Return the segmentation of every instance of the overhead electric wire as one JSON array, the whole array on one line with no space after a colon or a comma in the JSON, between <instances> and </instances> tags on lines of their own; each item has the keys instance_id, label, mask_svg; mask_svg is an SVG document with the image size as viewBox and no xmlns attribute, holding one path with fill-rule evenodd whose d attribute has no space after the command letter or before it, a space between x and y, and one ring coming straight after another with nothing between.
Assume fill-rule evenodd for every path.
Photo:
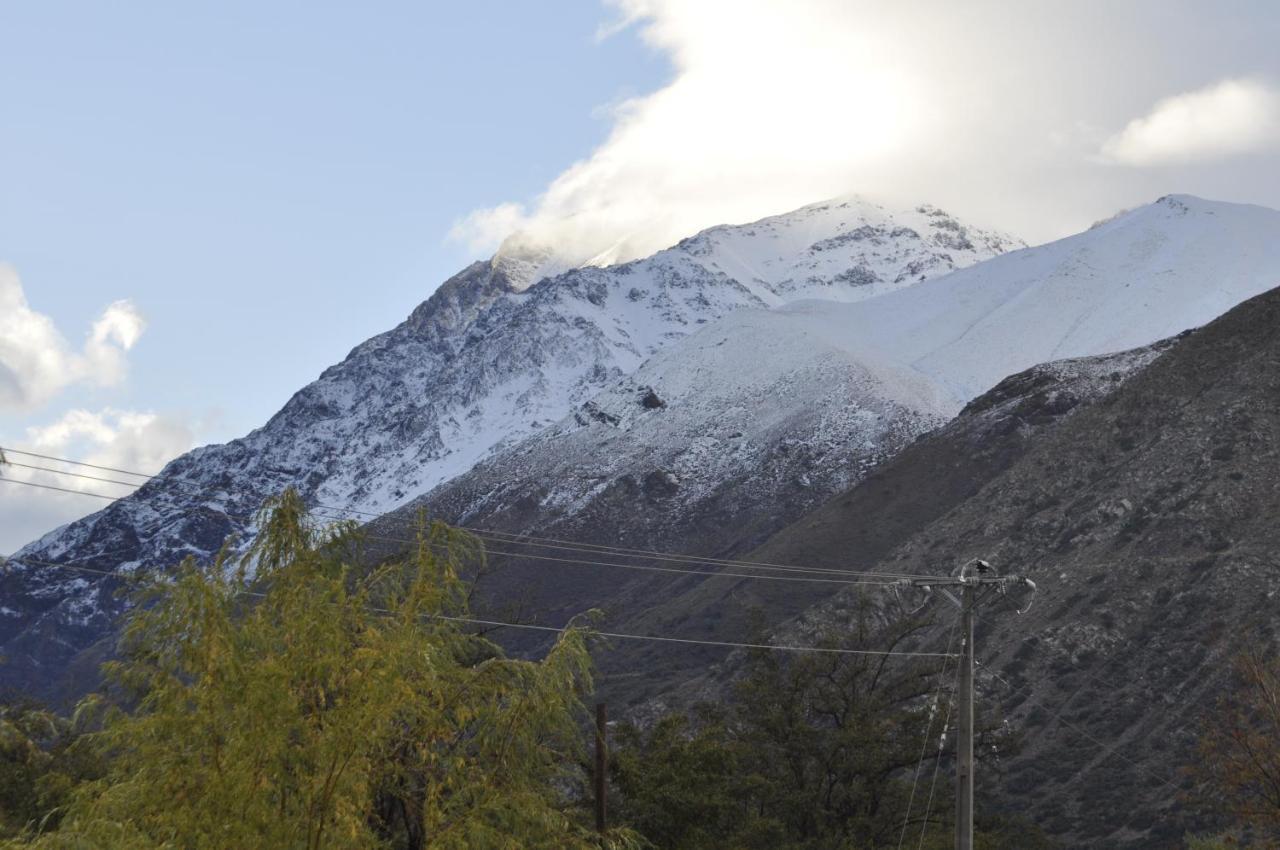
<instances>
[{"instance_id":1,"label":"overhead electric wire","mask_svg":"<svg viewBox=\"0 0 1280 850\"><path fill-rule=\"evenodd\" d=\"M718 571L686 569L583 559L564 558L530 553L491 549L486 546L486 552L493 555L581 566L591 566L686 575L699 575L711 577L831 584L844 586L863 585L882 587L892 583L881 580L838 579L805 575L774 575L759 573L738 573ZM88 495L115 501L117 497L0 477L0 481L26 486L40 487L75 494ZM185 510L200 510L243 521L251 521L251 518L228 513L208 506L194 506ZM367 534L365 539L408 545L417 545L418 541Z\"/></svg>"},{"instance_id":2,"label":"overhead electric wire","mask_svg":"<svg viewBox=\"0 0 1280 850\"><path fill-rule=\"evenodd\" d=\"M940 711L941 696L948 658L944 656L938 675L938 682L933 702L930 708L929 719L922 741L920 752L916 768L913 774L913 781L898 843L897 850L901 850L910 820L910 814L914 801L921 770L926 753L935 717ZM947 650L949 654L954 644L959 625L958 618L953 624L947 643Z\"/></svg>"},{"instance_id":3,"label":"overhead electric wire","mask_svg":"<svg viewBox=\"0 0 1280 850\"><path fill-rule=\"evenodd\" d=\"M548 562L610 567L636 570L722 577L860 585L885 585L897 580L899 576L823 568L724 561L717 559L704 560L695 556L680 556L659 554L634 556L645 559L706 566L731 565L739 569L766 570L804 574L795 576L668 568L648 565L626 564L579 558L562 558L519 551L502 550L486 547L490 554ZM7 482L112 500L121 498L93 492L64 488L7 478L0 478ZM64 470L56 470L24 464L13 464L41 471L129 486L138 486ZM524 541L493 537L486 532L463 528L484 540L507 546L524 545ZM186 509L207 511L241 521L252 522L252 517L234 514L206 505L195 505ZM591 555L614 554L610 552L587 547L538 545L564 551L580 551ZM367 540L413 545L416 540L366 533ZM817 576L845 576L849 578L818 578ZM339 517L321 516L322 519L339 519ZM324 510L339 510L325 505Z\"/></svg>"},{"instance_id":4,"label":"overhead electric wire","mask_svg":"<svg viewBox=\"0 0 1280 850\"><path fill-rule=\"evenodd\" d=\"M1080 735L1107 751L1108 755L1115 755L1151 778L1170 788L1177 790L1178 786L1172 782L1150 770L1140 763L1126 756L1115 747L1100 741L1089 733L1072 723L1062 716L1062 712L1066 710L1066 701L1049 717L1049 722L1057 720ZM1038 696L1026 687L1021 688L1014 685L994 670L984 666L987 670L1011 690L1026 697ZM1038 703L1044 705L1044 700L1041 696Z\"/></svg>"},{"instance_id":5,"label":"overhead electric wire","mask_svg":"<svg viewBox=\"0 0 1280 850\"><path fill-rule=\"evenodd\" d=\"M893 573L878 571L844 570L833 568L814 568L763 562L716 558L708 556L667 555L656 551L623 547L615 547L602 544L584 543L501 531L468 529L477 534L504 535L517 539L513 542L533 541L538 544L553 543L641 556L682 558L707 563L739 567L771 568L780 570L793 569L814 570L855 575L865 575L896 579L915 579L934 578L935 576Z\"/></svg>"},{"instance_id":6,"label":"overhead electric wire","mask_svg":"<svg viewBox=\"0 0 1280 850\"><path fill-rule=\"evenodd\" d=\"M0 451L48 460L60 462L111 472L147 478L157 477L150 474L104 466L65 458L41 454L0 445Z\"/></svg>"},{"instance_id":7,"label":"overhead electric wire","mask_svg":"<svg viewBox=\"0 0 1280 850\"><path fill-rule=\"evenodd\" d=\"M1118 654L1108 657L1093 669L1081 665L1068 654L1064 654L1060 659L1085 675L1086 680L1097 682L1113 690L1121 689L1121 685L1101 675L1101 671L1124 656ZM1036 634L1022 636L1011 636L1018 642L1053 652L1053 646L1044 638ZM1145 644L1135 644L1127 648L1128 652L1146 654L1149 658L1164 663L1169 662L1168 658L1155 655L1153 650ZM975 614L975 621L984 622L986 615ZM1010 600L1006 597L995 604Z\"/></svg>"},{"instance_id":8,"label":"overhead electric wire","mask_svg":"<svg viewBox=\"0 0 1280 850\"><path fill-rule=\"evenodd\" d=\"M945 746L946 735L949 728L951 712L954 706L955 696L959 689L961 669L961 663L957 662L952 691L947 703L947 708L939 743L939 754L935 760L934 769L930 785L930 790L922 825L917 850L923 850L926 833L930 823L929 819L934 799L942 752Z\"/></svg>"},{"instance_id":9,"label":"overhead electric wire","mask_svg":"<svg viewBox=\"0 0 1280 850\"><path fill-rule=\"evenodd\" d=\"M758 569L851 576L871 576L898 579L883 574L822 567L809 567L716 559L693 556L652 553L642 553L636 550L610 549L606 547L595 547L590 544L563 545L550 543L532 543L522 539L514 539L495 536L490 532L459 526L480 538L505 545L530 545L548 549L592 553L604 555L638 557L650 560L700 565Z\"/></svg>"},{"instance_id":10,"label":"overhead electric wire","mask_svg":"<svg viewBox=\"0 0 1280 850\"><path fill-rule=\"evenodd\" d=\"M925 579L934 577L928 575L803 566L679 554L538 536L458 525L457 527L483 538L493 538L494 542L591 553L642 557L646 559L695 564L721 565L747 569L764 569L872 577L891 579ZM5 451L113 471L155 480L158 476L79 463L68 459L0 447ZM376 518L384 517L388 514L313 502L314 509L347 513ZM221 488L173 476L162 479L167 482L208 491ZM72 471L43 470L70 476L88 477Z\"/></svg>"},{"instance_id":11,"label":"overhead electric wire","mask_svg":"<svg viewBox=\"0 0 1280 850\"><path fill-rule=\"evenodd\" d=\"M506 546L533 546L599 555L623 555L670 562L811 573L856 575L893 580L866 581L702 571L555 557L524 552L489 550L492 554L550 562L708 576L886 586L902 578L927 579L935 576L838 570L673 554L626 547L618 547L459 526L480 538ZM772 651L943 658L938 687L939 694L953 642L949 642L946 653L865 650L704 640L661 635L646 635L592 630L592 634L605 638ZM1177 789L1176 785L1120 752L1116 747L1104 743L1062 716L1067 706L1064 702L1049 719L1054 720L1167 787ZM568 628L446 615L433 615L437 619L467 624L560 633ZM948 702L920 836L921 847L928 827L943 748L954 701L954 692ZM152 480L158 476L4 447L5 452ZM19 557L7 562L74 570L118 579L127 578L116 571ZM13 466L123 486L140 487L142 483L126 482L10 461ZM0 481L113 501L123 498L99 493L1 477ZM316 503L315 509L381 518L384 514ZM908 818L933 720L932 711L920 759L917 764L907 814ZM1025 696L1035 695L1029 689L1016 687L996 671L986 668L1010 689ZM412 545L418 541L368 534L369 539ZM252 522L252 518L234 515L206 505L193 508ZM216 488L175 477L163 480L207 490ZM1072 662L1073 666L1097 681L1106 662L1093 672ZM1043 638L1033 635L1021 640L1044 642ZM262 598L266 594L245 590L246 594ZM392 613L385 609L370 609L383 614Z\"/></svg>"},{"instance_id":12,"label":"overhead electric wire","mask_svg":"<svg viewBox=\"0 0 1280 850\"><path fill-rule=\"evenodd\" d=\"M871 656L926 657L953 657L944 653L895 650L865 650L829 647L766 644L709 640L660 635L644 635L586 629L591 635L613 639L638 640L729 648L752 649L793 652L806 652ZM572 626L559 627L439 614L429 614L428 618L460 623L561 633ZM23 556L8 559L8 563L16 563L39 567L69 569L119 579L128 578L117 572L74 564L40 560ZM267 593L245 589L239 593L257 598L266 598ZM391 615L395 613L387 608L370 607L369 611L382 615Z\"/></svg>"},{"instance_id":13,"label":"overhead electric wire","mask_svg":"<svg viewBox=\"0 0 1280 850\"><path fill-rule=\"evenodd\" d=\"M75 495L81 495L94 497L111 501L118 501L124 497L97 493L89 491L78 490L18 480L4 477L0 477L0 483L6 483L36 487L43 489L58 491Z\"/></svg>"},{"instance_id":14,"label":"overhead electric wire","mask_svg":"<svg viewBox=\"0 0 1280 850\"><path fill-rule=\"evenodd\" d=\"M11 461L6 461L5 465L13 466L43 472L71 476L101 482L136 488L143 486L143 483L122 481L63 470Z\"/></svg>"},{"instance_id":15,"label":"overhead electric wire","mask_svg":"<svg viewBox=\"0 0 1280 850\"><path fill-rule=\"evenodd\" d=\"M633 548L584 543L505 532L461 527L481 538L506 546L532 545L555 549L607 555L621 554L671 562L812 573L856 575L885 579L932 578L923 575L850 571L680 555ZM943 671L952 655L950 643L945 653L863 650L705 640L658 635L643 635L593 630L593 634L610 639L637 640L740 649L888 656L941 657ZM702 571L555 557L524 552L486 549L492 554L566 564L725 577L886 586L895 581L867 581ZM1084 738L1171 789L1178 787L1061 716L1065 703L1050 717ZM566 627L561 627L435 614L437 619L468 624L559 633ZM4 447L6 452L147 479L157 476ZM7 559L11 562L74 570L119 579L123 577L119 572L66 563L50 562L23 557ZM118 481L97 476L9 461L9 465L47 473L58 474L122 486L141 487L142 483ZM117 502L123 497L1 477L0 481ZM920 839L922 845L929 823L940 759L936 759ZM383 514L316 503L317 509L377 517ZM250 522L252 517L238 516L204 504L192 508ZM1027 688L1018 688L992 669L986 669L1013 691L1028 696L1034 695ZM411 545L418 541L370 534L368 539ZM948 702L939 747L943 747L955 695ZM1100 670L1089 670L1072 662L1072 666L1084 672L1089 679L1101 681ZM173 477L172 483L206 489L215 488ZM1044 642L1042 637L1032 635L1020 640ZM249 595L263 597L261 592L245 591ZM918 761L915 775L917 780L922 761ZM926 746L933 717L926 732Z\"/></svg>"}]
</instances>

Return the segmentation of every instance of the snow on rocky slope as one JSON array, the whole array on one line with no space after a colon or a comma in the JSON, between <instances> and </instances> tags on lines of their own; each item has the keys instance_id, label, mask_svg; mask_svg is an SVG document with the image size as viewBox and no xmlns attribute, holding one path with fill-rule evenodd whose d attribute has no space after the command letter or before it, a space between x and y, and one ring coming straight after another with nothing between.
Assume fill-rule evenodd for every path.
<instances>
[{"instance_id":1,"label":"snow on rocky slope","mask_svg":"<svg viewBox=\"0 0 1280 850\"><path fill-rule=\"evenodd\" d=\"M611 482L665 480L665 513L688 516L732 481L751 487L759 503L799 507L841 490L921 433L955 416L965 404L1009 375L1042 363L1138 348L1206 323L1237 304L1280 283L1280 211L1170 195L1076 236L1004 256L857 304L807 298L770 309L740 309L676 343L548 429L482 464L428 499L464 522L491 516L505 505L535 498L542 512L530 522L562 521L610 495Z\"/></svg>"},{"instance_id":2,"label":"snow on rocky slope","mask_svg":"<svg viewBox=\"0 0 1280 850\"><path fill-rule=\"evenodd\" d=\"M964 226L932 206L897 213L855 197L815 205L748 225L716 227L646 259L606 268L590 267L537 278L556 263L546 255L506 251L488 262L475 263L444 284L401 325L362 344L293 397L266 425L240 440L190 451L130 498L53 532L17 553L13 573L2 581L7 605L0 619L0 648L12 661L0 669L0 682L33 684L107 630L113 607L102 583L72 571L22 567L22 558L76 562L102 569L162 567L187 555L208 556L232 533L252 534L249 517L264 497L292 484L311 502L376 512L391 509L466 471L486 456L542 429L689 333L741 308L768 308L815 296L846 304L890 292L1017 247L1014 239Z\"/></svg>"},{"instance_id":3,"label":"snow on rocky slope","mask_svg":"<svg viewBox=\"0 0 1280 850\"><path fill-rule=\"evenodd\" d=\"M1008 255L856 304L806 299L771 309L741 309L678 341L586 402L555 425L491 457L421 499L433 515L505 532L733 558L850 485L1010 374L1063 358L1051 370L1106 366L1107 375L1060 375L1063 380L1106 382L1124 370L1105 354L1148 345L1208 322L1231 307L1280 283L1280 211L1169 196L1079 235ZM672 593L642 574L551 567L535 558L509 558L493 604L520 602L552 624L581 609L604 606L624 624ZM378 521L379 535L400 536L414 513L412 505ZM701 628L697 612L686 611L662 621L664 629Z\"/></svg>"},{"instance_id":4,"label":"snow on rocky slope","mask_svg":"<svg viewBox=\"0 0 1280 850\"><path fill-rule=\"evenodd\" d=\"M489 458L423 497L421 503L435 516L516 536L566 539L717 557L739 557L776 531L850 487L921 434L955 417L966 404L1010 375L1044 363L1034 373L1076 388L1107 388L1157 352L1145 346L1208 322L1236 304L1280 284L1280 211L1168 197L1077 236L1006 255L896 292L853 304L805 299L772 309L741 309L676 342L545 430ZM614 629L708 636L715 617L679 595L702 578L552 564L529 542L494 549L510 553L484 599L497 610L510 605L550 626L588 607L607 610ZM377 520L375 535L406 539L416 505ZM755 599L763 605L783 605L788 589L769 586Z\"/></svg>"},{"instance_id":5,"label":"snow on rocky slope","mask_svg":"<svg viewBox=\"0 0 1280 850\"><path fill-rule=\"evenodd\" d=\"M937 383L954 410L1010 373L1047 361L1132 349L1209 322L1245 300L1280 285L1280 212L1258 206L1213 202L1185 195L1167 196L1075 236L1029 250L1019 251L859 307L797 303L774 313L780 323L795 323L830 344L904 364Z\"/></svg>"}]
</instances>

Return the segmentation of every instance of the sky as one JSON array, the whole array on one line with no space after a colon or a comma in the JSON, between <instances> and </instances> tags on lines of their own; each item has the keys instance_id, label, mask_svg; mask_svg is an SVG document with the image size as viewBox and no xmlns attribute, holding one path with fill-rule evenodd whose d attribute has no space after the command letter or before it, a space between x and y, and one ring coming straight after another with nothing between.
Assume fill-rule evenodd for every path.
<instances>
[{"instance_id":1,"label":"sky","mask_svg":"<svg viewBox=\"0 0 1280 850\"><path fill-rule=\"evenodd\" d=\"M365 339L398 323L452 273L496 250L514 231L575 261L640 257L709 225L750 220L853 191L893 205L935 204L968 221L1043 243L1171 191L1280 207L1280 15L1268 2L950 2L831 0L599 0L345 3L0 2L0 445L149 473L192 446L232 439L263 423L298 389ZM90 497L0 485L0 553L101 505ZM2 474L109 494L123 488L9 467Z\"/></svg>"}]
</instances>

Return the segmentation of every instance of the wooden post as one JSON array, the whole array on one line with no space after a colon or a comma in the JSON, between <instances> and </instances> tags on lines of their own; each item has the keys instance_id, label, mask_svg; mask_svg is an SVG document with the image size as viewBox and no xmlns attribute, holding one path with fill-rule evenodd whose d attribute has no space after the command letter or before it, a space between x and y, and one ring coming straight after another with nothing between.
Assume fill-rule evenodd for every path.
<instances>
[{"instance_id":1,"label":"wooden post","mask_svg":"<svg viewBox=\"0 0 1280 850\"><path fill-rule=\"evenodd\" d=\"M596 826L597 831L601 833L606 832L607 756L607 711L605 703L596 703L595 778L595 792Z\"/></svg>"},{"instance_id":2,"label":"wooden post","mask_svg":"<svg viewBox=\"0 0 1280 850\"><path fill-rule=\"evenodd\" d=\"M973 754L974 722L974 703L973 692L974 682L975 634L974 625L975 587L967 583L963 588L963 599L961 637L963 642L960 662L959 703L959 733L957 742L956 803L956 850L973 850L974 759Z\"/></svg>"}]
</instances>

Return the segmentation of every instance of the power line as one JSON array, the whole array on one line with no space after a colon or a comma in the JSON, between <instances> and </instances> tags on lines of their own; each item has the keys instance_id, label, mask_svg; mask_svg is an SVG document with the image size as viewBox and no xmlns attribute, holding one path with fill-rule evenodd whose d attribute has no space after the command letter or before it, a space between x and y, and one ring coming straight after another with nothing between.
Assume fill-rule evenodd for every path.
<instances>
[{"instance_id":1,"label":"power line","mask_svg":"<svg viewBox=\"0 0 1280 850\"><path fill-rule=\"evenodd\" d=\"M635 556L651 560L696 564L722 565L746 569L759 569L876 577L890 579L913 578L932 578L926 575L854 570L781 564L668 553L642 549L583 542L486 529L459 526L477 536L507 545L514 544L599 554ZM85 464L68 459L26 452L14 449L3 450L51 460L115 471L155 480L158 476ZM386 517L388 512L380 513L313 502L313 508L378 518ZM172 476L161 479L174 484L205 490L218 489L209 485ZM104 480L69 471L40 468L44 471L76 477ZM398 542L390 538L382 538L391 542ZM124 482L110 482L136 486Z\"/></svg>"},{"instance_id":2,"label":"power line","mask_svg":"<svg viewBox=\"0 0 1280 850\"><path fill-rule=\"evenodd\" d=\"M0 451L48 460L66 463L110 472L147 478L154 478L154 475L110 467L97 465L90 463L36 453L0 445Z\"/></svg>"},{"instance_id":3,"label":"power line","mask_svg":"<svg viewBox=\"0 0 1280 850\"><path fill-rule=\"evenodd\" d=\"M708 640L657 635L647 635L589 630L592 635L613 639L650 641L691 645L703 645L721 648L754 649L776 651L872 656L925 657L954 657L947 653L906 651L900 650L864 650L829 647L766 644ZM558 627L438 614L430 614L429 618L460 623L561 633L571 626ZM40 567L69 569L119 579L124 578L117 572L74 564L45 561L24 557L9 558L8 562ZM241 594L257 598L266 598L266 592L244 589ZM368 610L381 615L393 615L393 610L371 606Z\"/></svg>"},{"instance_id":4,"label":"power line","mask_svg":"<svg viewBox=\"0 0 1280 850\"><path fill-rule=\"evenodd\" d=\"M828 578L805 575L773 575L754 573L736 573L719 571L697 570L581 559L563 558L532 553L490 549L486 547L487 554L571 565L601 567L685 575L699 575L712 577L828 584L845 586L862 585L881 587L890 584L883 580L865 580ZM113 500L110 496L0 477L0 481L16 484L43 488ZM417 545L419 541L368 534L365 539L408 545ZM252 521L249 517L232 514L207 506L195 506L187 510L203 510L233 519Z\"/></svg>"},{"instance_id":5,"label":"power line","mask_svg":"<svg viewBox=\"0 0 1280 850\"><path fill-rule=\"evenodd\" d=\"M1075 661L1069 653L1061 655L1060 659L1085 675L1086 680L1097 682L1113 690L1120 690L1122 686L1101 675L1101 671L1120 659L1121 655L1113 655L1100 663L1093 669L1088 668ZM1013 636L1018 642L1051 652L1053 648L1049 641L1037 634L1032 634L1021 637ZM1143 654L1154 660L1167 663L1169 659L1155 654L1149 646L1141 644L1134 644L1128 648L1128 652ZM984 617L976 617L983 622L988 622ZM1009 601L1007 597L996 604Z\"/></svg>"},{"instance_id":6,"label":"power line","mask_svg":"<svg viewBox=\"0 0 1280 850\"><path fill-rule=\"evenodd\" d=\"M43 489L58 491L75 495L81 495L94 497L114 502L119 501L122 497L103 494L87 491L77 490L32 482L22 481L10 478L0 477L0 483L6 483L36 487Z\"/></svg>"},{"instance_id":7,"label":"power line","mask_svg":"<svg viewBox=\"0 0 1280 850\"><path fill-rule=\"evenodd\" d=\"M504 535L515 540L511 542L533 541L537 544L554 543L591 549L599 549L614 553L642 556L695 560L699 562L740 567L769 568L782 570L795 569L880 577L897 579L902 578L925 578L925 575L904 574L876 571L844 570L833 568L820 568L762 562L718 558L707 556L666 555L652 550L610 546L602 544L585 543L499 531L470 529L472 533L496 535Z\"/></svg>"},{"instance_id":8,"label":"power line","mask_svg":"<svg viewBox=\"0 0 1280 850\"><path fill-rule=\"evenodd\" d=\"M1054 712L1049 722L1057 720L1080 735L1102 748L1110 754L1118 757L1151 778L1172 789L1178 790L1178 786L1172 782L1151 771L1142 764L1131 759L1122 753L1116 748L1099 740L1086 731L1067 720L1061 713L1067 708L1065 703ZM1037 696L1027 688L1019 688L1011 683L992 668L983 666L987 671L1013 691L1026 696ZM1044 702L1041 697L1040 704Z\"/></svg>"},{"instance_id":9,"label":"power line","mask_svg":"<svg viewBox=\"0 0 1280 850\"><path fill-rule=\"evenodd\" d=\"M949 727L951 713L954 706L955 696L959 689L961 674L961 665L957 664L953 688L947 703L947 708L938 746L939 752L934 764L934 770L930 785L930 790L924 818L922 824L917 850L922 850L927 830L930 823L929 818L935 796L937 778L941 761L942 752L945 746L946 735Z\"/></svg>"},{"instance_id":10,"label":"power line","mask_svg":"<svg viewBox=\"0 0 1280 850\"><path fill-rule=\"evenodd\" d=\"M768 565L743 562L737 566L741 569L774 570L800 573L804 575L779 575L684 569L542 555L526 552L485 548L492 555L574 565L607 567L640 571L736 578L849 585L885 586L891 582L879 574L794 566ZM1 477L0 481L116 501L122 498L88 491L77 490ZM253 522L253 517L233 514L205 505L196 505L186 509L206 511L244 522ZM365 537L370 540L416 546L417 540L368 533ZM520 541L516 541L490 537L483 532L471 532L482 539L506 545L520 545ZM605 554L592 549L558 546L554 548L570 551L581 551L594 555ZM695 565L703 563L700 559L671 557L670 561ZM59 474L102 480L78 473L62 471ZM851 578L822 578L815 575L839 575ZM864 579L852 578L854 576L870 576ZM322 516L323 519L337 519Z\"/></svg>"},{"instance_id":11,"label":"power line","mask_svg":"<svg viewBox=\"0 0 1280 850\"><path fill-rule=\"evenodd\" d=\"M84 474L55 469L13 461L6 461L4 465L19 467L49 473L73 476L79 478L137 488L143 486L143 483L122 481Z\"/></svg>"},{"instance_id":12,"label":"power line","mask_svg":"<svg viewBox=\"0 0 1280 850\"><path fill-rule=\"evenodd\" d=\"M922 740L920 754L913 776L913 781L898 843L897 850L901 850L908 826L920 775L935 717L940 710L941 695L945 674L948 659L944 657L938 675L937 689L930 710L928 723ZM947 644L948 653L952 649L958 629L958 620L953 624ZM945 725L942 733L945 735Z\"/></svg>"},{"instance_id":13,"label":"power line","mask_svg":"<svg viewBox=\"0 0 1280 850\"><path fill-rule=\"evenodd\" d=\"M640 557L651 560L702 565L798 572L851 576L871 576L898 579L884 574L839 569L725 560L695 556L643 553L637 550L611 549L607 547L596 547L591 544L561 545L550 543L530 543L525 540L493 536L492 532L463 528L483 539L506 545L529 545L555 550L574 551L604 555Z\"/></svg>"}]
</instances>

